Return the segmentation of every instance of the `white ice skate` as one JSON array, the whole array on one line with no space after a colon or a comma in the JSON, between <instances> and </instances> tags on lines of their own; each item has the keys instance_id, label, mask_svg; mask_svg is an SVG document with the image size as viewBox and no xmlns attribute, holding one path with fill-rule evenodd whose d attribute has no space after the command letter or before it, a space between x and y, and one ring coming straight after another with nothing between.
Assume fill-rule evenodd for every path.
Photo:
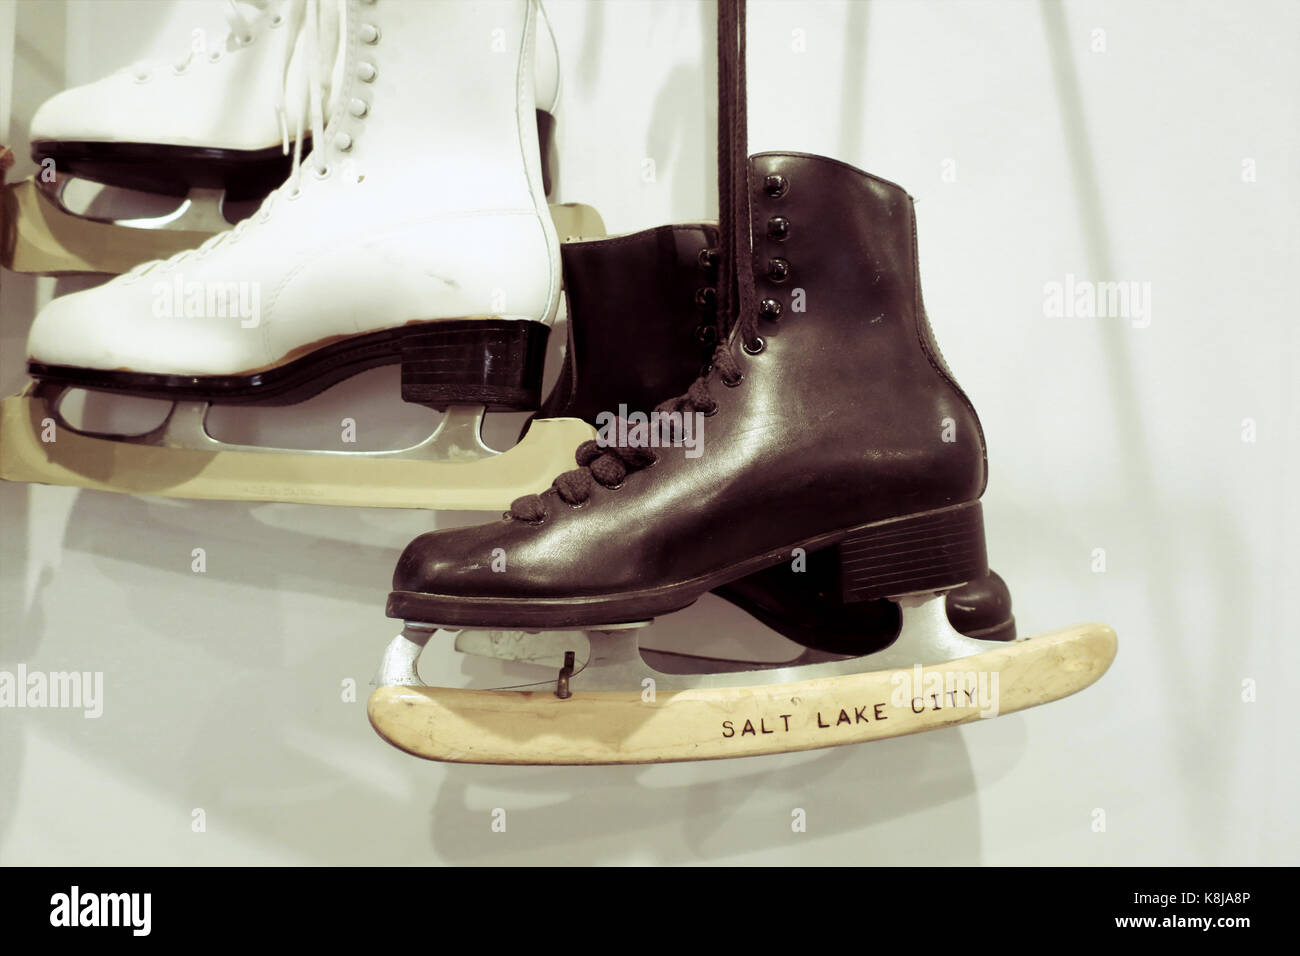
<instances>
[{"instance_id":1,"label":"white ice skate","mask_svg":"<svg viewBox=\"0 0 1300 956\"><path fill-rule=\"evenodd\" d=\"M483 410L537 408L546 339L561 294L557 236L543 193L533 95L535 2L415 4L348 0L330 84L308 82L314 147L252 217L190 251L143 265L101 287L55 299L36 319L28 343L34 384L0 410L0 475L12 479L170 496L406 507L493 509L543 485L591 429L577 420L537 421L521 444L498 455L478 436ZM291 404L373 366L401 363L403 399L446 411L436 432L418 446L389 452L307 452L229 445L211 438L202 424L209 404ZM158 429L140 436L97 436L73 429L59 414L60 397L70 387L173 400L173 412ZM304 4L306 46L321 33L314 1ZM455 97L432 97L428 90L456 89Z\"/></svg>"},{"instance_id":2,"label":"white ice skate","mask_svg":"<svg viewBox=\"0 0 1300 956\"><path fill-rule=\"evenodd\" d=\"M212 40L196 29L193 46L171 60L133 64L95 82L63 91L42 105L31 122L32 155L41 169L28 179L6 186L0 197L0 265L17 272L53 275L126 272L135 266L193 248L243 218L293 171L294 151L310 152L310 135L303 136L311 101L309 83L320 86L325 120L330 118L339 35L339 3L301 0L225 0L229 34ZM557 46L544 15L538 21L536 58L537 124L548 196L558 84ZM565 204L552 207L560 235L601 235L603 228L589 206Z\"/></svg>"}]
</instances>

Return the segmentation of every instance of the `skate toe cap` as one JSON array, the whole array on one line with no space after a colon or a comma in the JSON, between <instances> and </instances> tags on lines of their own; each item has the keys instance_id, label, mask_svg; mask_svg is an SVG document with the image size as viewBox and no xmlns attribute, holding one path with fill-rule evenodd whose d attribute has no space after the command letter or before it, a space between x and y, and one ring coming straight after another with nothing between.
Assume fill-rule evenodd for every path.
<instances>
[{"instance_id":1,"label":"skate toe cap","mask_svg":"<svg viewBox=\"0 0 1300 956\"><path fill-rule=\"evenodd\" d=\"M508 567L507 548L492 543L491 536L483 531L498 527L497 522L490 525L431 532L421 535L407 545L397 563L393 577L393 590L401 591L469 596L489 596L503 576L493 570Z\"/></svg>"},{"instance_id":2,"label":"skate toe cap","mask_svg":"<svg viewBox=\"0 0 1300 956\"><path fill-rule=\"evenodd\" d=\"M46 365L106 371L119 371L167 375L211 375L236 374L265 362L259 333L230 325L238 320L205 321L172 314L156 306L163 300L153 282L127 282L120 278L103 286L56 298L39 312L28 335L27 352L30 362Z\"/></svg>"},{"instance_id":3,"label":"skate toe cap","mask_svg":"<svg viewBox=\"0 0 1300 956\"><path fill-rule=\"evenodd\" d=\"M113 94L111 87L121 82L116 74L95 82L61 91L47 100L36 110L30 125L30 138L33 142L46 141L100 140L113 141L120 130L120 123L116 123L119 111L111 105L113 99L121 99Z\"/></svg>"},{"instance_id":4,"label":"skate toe cap","mask_svg":"<svg viewBox=\"0 0 1300 956\"><path fill-rule=\"evenodd\" d=\"M98 342L104 331L83 318L93 312L94 290L87 290L55 298L39 311L30 329L27 342L27 354L30 361L51 365L72 365L98 367L98 363L90 360L99 353L109 351Z\"/></svg>"}]
</instances>

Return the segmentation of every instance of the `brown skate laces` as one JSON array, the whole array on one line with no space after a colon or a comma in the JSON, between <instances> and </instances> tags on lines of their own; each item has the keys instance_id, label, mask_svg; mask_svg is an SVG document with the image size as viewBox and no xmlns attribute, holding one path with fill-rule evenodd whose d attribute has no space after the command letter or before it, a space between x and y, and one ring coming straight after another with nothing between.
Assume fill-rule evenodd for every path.
<instances>
[{"instance_id":1,"label":"brown skate laces","mask_svg":"<svg viewBox=\"0 0 1300 956\"><path fill-rule=\"evenodd\" d=\"M715 326L719 343L709 366L684 394L656 405L655 413L701 413L707 417L719 409L708 387L714 371L725 386L734 387L744 381L740 361L732 349L737 338L747 354L758 354L764 345L756 330L755 293L750 236L751 226L745 78L745 0L718 0L718 146L720 255ZM557 477L549 490L573 508L586 502L597 484L612 490L620 487L629 473L651 466L659 459L653 447L606 444L591 440L578 447L575 457L578 467ZM548 515L542 495L532 494L515 500L505 517L539 523ZM633 427L620 417L613 435L631 435Z\"/></svg>"},{"instance_id":2,"label":"brown skate laces","mask_svg":"<svg viewBox=\"0 0 1300 956\"><path fill-rule=\"evenodd\" d=\"M551 490L570 507L579 507L588 500L596 484L611 489L619 488L629 473L653 465L659 458L651 443L632 445L602 444L594 439L579 446L574 456L578 467L562 474L553 481ZM715 413L718 405L709 393L708 375L703 375L693 383L685 394L659 404L654 410L657 415L701 413L707 417ZM543 521L547 514L542 495L532 494L515 499L507 516L515 519L532 522ZM715 350L712 365L725 385L739 385L743 376L736 359L727 346ZM641 427L619 417L613 430L614 435L630 435ZM659 418L662 439L661 444L671 444L675 437L670 432L669 417Z\"/></svg>"}]
</instances>

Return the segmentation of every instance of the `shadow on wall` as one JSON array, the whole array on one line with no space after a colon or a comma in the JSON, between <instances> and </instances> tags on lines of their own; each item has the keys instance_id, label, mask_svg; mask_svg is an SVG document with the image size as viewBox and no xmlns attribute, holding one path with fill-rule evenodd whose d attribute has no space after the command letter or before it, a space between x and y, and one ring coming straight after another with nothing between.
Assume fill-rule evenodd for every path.
<instances>
[{"instance_id":1,"label":"shadow on wall","mask_svg":"<svg viewBox=\"0 0 1300 956\"><path fill-rule=\"evenodd\" d=\"M14 181L31 172L28 131L37 106L64 86L64 67L60 57L62 46L52 46L52 38L62 38L66 32L66 5L26 3L15 5L13 76L0 76L9 113L8 129L0 129L0 141L13 150L17 161L9 176ZM0 544L0 648L0 668L12 672L18 664L31 660L38 649L45 622L38 597L54 573L46 566L29 585L32 489L7 483L0 490L0 512L4 520L4 534ZM0 391L6 395L16 391L25 380L25 344L28 327L37 307L37 278L0 270ZM0 847L5 843L14 811L26 755L26 737L23 718L9 710L0 720L0 751L4 756L0 782Z\"/></svg>"},{"instance_id":2,"label":"shadow on wall","mask_svg":"<svg viewBox=\"0 0 1300 956\"><path fill-rule=\"evenodd\" d=\"M631 860L644 864L688 864L775 850L788 852L791 859L837 865L915 865L935 862L927 853L933 837L922 829L922 810L946 805L953 815L939 855L945 863L976 864L981 860L980 811L969 755L961 732L943 731L835 749L688 766L559 768L450 767L428 814L432 846L440 857L454 863L505 863L531 865L628 862L630 846L641 849ZM1017 745L1002 751L1005 761L984 782L1006 775L1024 749L1025 727L1017 720ZM494 811L507 827L504 832L493 831ZM800 818L806 820L806 833L794 829ZM575 773L582 774L582 788L573 788ZM676 825L665 833L665 821Z\"/></svg>"},{"instance_id":3,"label":"shadow on wall","mask_svg":"<svg viewBox=\"0 0 1300 956\"><path fill-rule=\"evenodd\" d=\"M672 177L674 192L670 208L698 210L697 215L717 218L717 96L716 75L712 70L706 71L704 64L716 67L716 8L710 4L696 4L695 12L700 21L700 32L706 46L700 57L675 66L668 74L658 93L648 124L645 145L645 156L654 160L662 176L680 165L699 172L694 175L677 175ZM683 124L681 103L705 103L703 124Z\"/></svg>"}]
</instances>

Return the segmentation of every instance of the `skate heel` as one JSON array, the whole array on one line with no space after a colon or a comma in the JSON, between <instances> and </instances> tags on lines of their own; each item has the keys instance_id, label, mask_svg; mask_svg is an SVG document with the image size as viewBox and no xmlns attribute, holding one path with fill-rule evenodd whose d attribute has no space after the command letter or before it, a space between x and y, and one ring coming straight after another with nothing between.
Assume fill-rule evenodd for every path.
<instances>
[{"instance_id":1,"label":"skate heel","mask_svg":"<svg viewBox=\"0 0 1300 956\"><path fill-rule=\"evenodd\" d=\"M839 544L841 594L844 604L921 592L934 592L958 587L987 573L987 562L981 506L977 501L946 509L887 521L853 534Z\"/></svg>"},{"instance_id":2,"label":"skate heel","mask_svg":"<svg viewBox=\"0 0 1300 956\"><path fill-rule=\"evenodd\" d=\"M492 411L535 410L540 406L542 378L549 327L537 321L487 319L470 319L433 322L408 327L401 343L401 397L405 401L444 410L451 405L481 405Z\"/></svg>"}]
</instances>

